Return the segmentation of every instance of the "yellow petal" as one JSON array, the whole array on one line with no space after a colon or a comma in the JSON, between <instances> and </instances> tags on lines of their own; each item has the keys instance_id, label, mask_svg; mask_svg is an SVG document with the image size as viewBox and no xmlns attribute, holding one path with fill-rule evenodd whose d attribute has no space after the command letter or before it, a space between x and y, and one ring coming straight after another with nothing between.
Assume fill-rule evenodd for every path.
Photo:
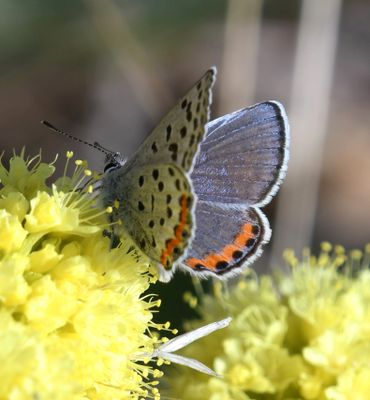
<instances>
[{"instance_id":1,"label":"yellow petal","mask_svg":"<svg viewBox=\"0 0 370 400\"><path fill-rule=\"evenodd\" d=\"M0 261L0 298L2 303L6 306L14 306L23 304L26 301L27 297L31 291L23 275L29 264L28 257L18 254L12 254L5 257Z\"/></svg>"},{"instance_id":2,"label":"yellow petal","mask_svg":"<svg viewBox=\"0 0 370 400\"><path fill-rule=\"evenodd\" d=\"M11 214L4 209L0 209L0 251L7 253L20 249L27 235L27 231L23 228L17 216Z\"/></svg>"}]
</instances>

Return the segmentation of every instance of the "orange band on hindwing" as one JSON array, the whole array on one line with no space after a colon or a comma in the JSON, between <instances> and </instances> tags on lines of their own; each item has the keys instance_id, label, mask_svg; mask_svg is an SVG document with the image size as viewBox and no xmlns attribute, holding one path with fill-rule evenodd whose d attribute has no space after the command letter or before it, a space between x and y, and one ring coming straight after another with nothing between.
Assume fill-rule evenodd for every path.
<instances>
[{"instance_id":1,"label":"orange band on hindwing","mask_svg":"<svg viewBox=\"0 0 370 400\"><path fill-rule=\"evenodd\" d=\"M180 205L181 209L180 212L179 223L175 229L175 237L166 241L166 248L162 251L160 259L161 264L167 269L171 268L173 261L173 257L174 249L180 244L184 241L183 234L184 229L187 224L188 204L186 195L182 193L180 200ZM168 261L172 264L168 267Z\"/></svg>"},{"instance_id":2,"label":"orange band on hindwing","mask_svg":"<svg viewBox=\"0 0 370 400\"><path fill-rule=\"evenodd\" d=\"M223 270L231 266L244 255L246 249L254 246L256 242L256 239L259 233L259 229L257 225L253 225L248 222L241 227L241 232L236 235L232 243L226 246L218 253L211 253L202 259L194 258L190 258L185 261L187 265L196 270L211 270L215 272L218 270Z\"/></svg>"}]
</instances>

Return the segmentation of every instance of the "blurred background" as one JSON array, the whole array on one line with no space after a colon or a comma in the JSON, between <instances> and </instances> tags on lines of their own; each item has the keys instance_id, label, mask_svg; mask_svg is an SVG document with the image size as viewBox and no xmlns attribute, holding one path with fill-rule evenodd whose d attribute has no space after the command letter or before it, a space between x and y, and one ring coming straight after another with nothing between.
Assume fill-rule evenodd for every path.
<instances>
[{"instance_id":1,"label":"blurred background","mask_svg":"<svg viewBox=\"0 0 370 400\"><path fill-rule=\"evenodd\" d=\"M212 64L218 66L218 79L215 89L212 113L213 118L251 104L275 98L286 106L291 125L291 158L286 180L280 193L265 210L271 221L274 237L255 269L279 264L283 248L292 247L299 251L307 244L316 249L322 240L343 244L348 248L361 247L370 240L370 6L369 0L285 0L188 0L166 1L85 0L43 1L1 0L0 6L0 147L8 157L14 148L18 150L25 145L29 154L35 154L42 148L44 160L52 160L57 152L62 160L66 150L73 149L78 157L87 159L92 167L99 170L103 167L104 155L94 150L50 133L39 121L44 119L82 139L92 142L97 141L107 148L121 151L126 157L131 154L169 108ZM183 279L184 275L177 274L177 279Z\"/></svg>"}]
</instances>

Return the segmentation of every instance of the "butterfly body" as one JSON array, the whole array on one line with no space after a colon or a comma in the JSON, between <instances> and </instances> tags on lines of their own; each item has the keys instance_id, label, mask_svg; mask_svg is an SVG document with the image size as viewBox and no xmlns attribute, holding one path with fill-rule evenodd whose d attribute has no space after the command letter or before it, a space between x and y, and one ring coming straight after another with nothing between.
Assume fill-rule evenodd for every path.
<instances>
[{"instance_id":1,"label":"butterfly body","mask_svg":"<svg viewBox=\"0 0 370 400\"><path fill-rule=\"evenodd\" d=\"M216 69L210 69L203 76L163 119L128 162L122 163L119 153L107 155L106 170L102 183L102 199L105 206L118 203L112 214L112 220L122 219L123 227L136 243L159 267L162 280L169 280L175 267L185 257L193 236L195 226L194 209L196 201L189 174L192 169L194 160L205 133L205 126L209 119L209 107L211 100L211 90L215 77Z\"/></svg>"},{"instance_id":2,"label":"butterfly body","mask_svg":"<svg viewBox=\"0 0 370 400\"><path fill-rule=\"evenodd\" d=\"M123 228L143 251L159 266L161 280L168 281L177 265L200 276L207 275L225 277L238 273L261 253L262 246L270 239L271 233L267 219L259 208L268 203L277 190L285 174L288 156L288 124L283 107L278 102L267 102L237 111L208 123L211 92L216 70L210 69L176 105L144 142L130 160L123 162L118 153L109 155L102 184L102 198L105 205L119 204L112 213L112 220L122 220Z\"/></svg>"}]
</instances>

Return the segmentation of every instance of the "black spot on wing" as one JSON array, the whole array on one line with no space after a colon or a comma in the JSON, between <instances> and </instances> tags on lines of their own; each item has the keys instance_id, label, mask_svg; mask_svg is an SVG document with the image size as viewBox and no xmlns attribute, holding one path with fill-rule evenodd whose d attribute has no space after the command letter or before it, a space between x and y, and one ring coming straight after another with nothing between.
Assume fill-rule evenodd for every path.
<instances>
[{"instance_id":1,"label":"black spot on wing","mask_svg":"<svg viewBox=\"0 0 370 400\"><path fill-rule=\"evenodd\" d=\"M153 193L151 196L151 210L153 213L155 203L155 199Z\"/></svg>"},{"instance_id":2,"label":"black spot on wing","mask_svg":"<svg viewBox=\"0 0 370 400\"><path fill-rule=\"evenodd\" d=\"M177 143L172 143L168 146L168 150L173 154L171 154L171 158L173 161L177 161L178 147Z\"/></svg>"},{"instance_id":3,"label":"black spot on wing","mask_svg":"<svg viewBox=\"0 0 370 400\"><path fill-rule=\"evenodd\" d=\"M151 148L154 154L158 152L158 148L157 147L156 142L153 142Z\"/></svg>"},{"instance_id":4,"label":"black spot on wing","mask_svg":"<svg viewBox=\"0 0 370 400\"><path fill-rule=\"evenodd\" d=\"M153 180L157 180L159 176L159 172L158 169L154 169L152 172L152 177L155 179Z\"/></svg>"},{"instance_id":5,"label":"black spot on wing","mask_svg":"<svg viewBox=\"0 0 370 400\"><path fill-rule=\"evenodd\" d=\"M189 147L192 147L194 144L195 140L195 136L193 133L190 138L189 145Z\"/></svg>"},{"instance_id":6,"label":"black spot on wing","mask_svg":"<svg viewBox=\"0 0 370 400\"><path fill-rule=\"evenodd\" d=\"M166 139L167 143L169 141L171 137L172 127L171 125L168 125L166 129Z\"/></svg>"},{"instance_id":7,"label":"black spot on wing","mask_svg":"<svg viewBox=\"0 0 370 400\"><path fill-rule=\"evenodd\" d=\"M229 263L225 261L221 261L217 262L215 266L216 268L216 270L222 270L228 267L229 265Z\"/></svg>"},{"instance_id":8,"label":"black spot on wing","mask_svg":"<svg viewBox=\"0 0 370 400\"><path fill-rule=\"evenodd\" d=\"M252 229L252 233L255 235L258 235L260 231L260 229L258 225L253 225Z\"/></svg>"},{"instance_id":9,"label":"black spot on wing","mask_svg":"<svg viewBox=\"0 0 370 400\"><path fill-rule=\"evenodd\" d=\"M243 255L243 252L239 250L235 250L232 255L233 259L236 260L240 259Z\"/></svg>"}]
</instances>

